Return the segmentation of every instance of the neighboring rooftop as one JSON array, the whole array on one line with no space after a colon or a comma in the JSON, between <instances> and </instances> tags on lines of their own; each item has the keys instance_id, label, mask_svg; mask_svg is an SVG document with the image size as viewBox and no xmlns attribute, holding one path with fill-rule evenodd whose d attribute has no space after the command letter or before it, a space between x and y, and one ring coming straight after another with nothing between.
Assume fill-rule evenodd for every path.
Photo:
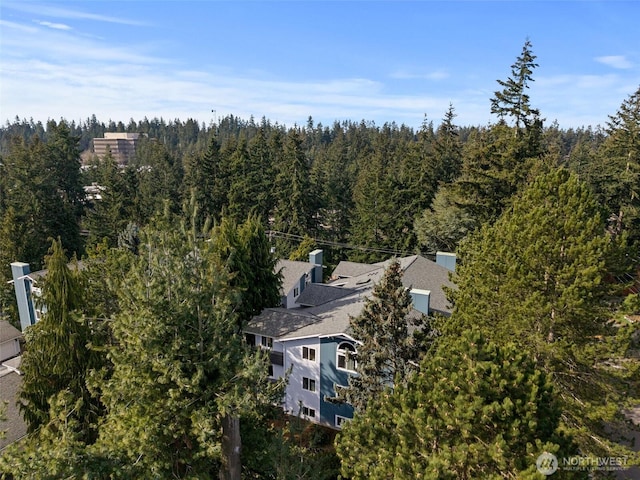
<instances>
[{"instance_id":1,"label":"neighboring rooftop","mask_svg":"<svg viewBox=\"0 0 640 480\"><path fill-rule=\"evenodd\" d=\"M358 276L372 271L378 268L376 265L346 261L341 261L336 267L333 272L331 278L333 279L344 278L348 278Z\"/></svg>"},{"instance_id":2,"label":"neighboring rooftop","mask_svg":"<svg viewBox=\"0 0 640 480\"><path fill-rule=\"evenodd\" d=\"M22 384L23 377L14 371L5 371L0 377L0 403L6 403L5 420L0 420L0 430L5 432L4 438L0 437L0 451L10 444L25 436L27 432L27 426L23 419L16 402L18 397L18 393Z\"/></svg>"},{"instance_id":3,"label":"neighboring rooftop","mask_svg":"<svg viewBox=\"0 0 640 480\"><path fill-rule=\"evenodd\" d=\"M353 273L360 271L359 275L343 277L328 284L309 284L295 302L304 307L293 310L282 308L267 309L250 321L245 332L272 337L282 340L315 336L327 336L339 334L350 334L350 318L360 314L366 298L370 296L376 283L381 279L387 267L394 259L370 265L347 262L346 269L342 261L335 270ZM406 287L430 292L429 311L447 315L451 313L443 287L455 287L449 279L450 270L418 255L397 259L403 270L403 283ZM421 314L415 311L409 315L413 318Z\"/></svg>"},{"instance_id":4,"label":"neighboring rooftop","mask_svg":"<svg viewBox=\"0 0 640 480\"><path fill-rule=\"evenodd\" d=\"M312 270L315 266L309 262L286 260L279 260L276 265L275 270L281 272L283 276L282 281L282 287L281 294L285 294L295 287L299 282L301 277Z\"/></svg>"},{"instance_id":5,"label":"neighboring rooftop","mask_svg":"<svg viewBox=\"0 0 640 480\"><path fill-rule=\"evenodd\" d=\"M19 330L6 320L0 320L0 344L12 340L21 338L23 333Z\"/></svg>"},{"instance_id":6,"label":"neighboring rooftop","mask_svg":"<svg viewBox=\"0 0 640 480\"><path fill-rule=\"evenodd\" d=\"M297 304L309 307L321 305L326 303L343 297L349 295L352 291L351 289L319 283L312 283L307 285L304 291L300 295L296 301Z\"/></svg>"}]
</instances>

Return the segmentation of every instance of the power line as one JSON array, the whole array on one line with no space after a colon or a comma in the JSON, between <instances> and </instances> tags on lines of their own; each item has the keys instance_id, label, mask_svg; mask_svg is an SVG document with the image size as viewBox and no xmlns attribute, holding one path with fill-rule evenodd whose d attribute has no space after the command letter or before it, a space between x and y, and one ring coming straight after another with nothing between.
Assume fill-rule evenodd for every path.
<instances>
[{"instance_id":1,"label":"power line","mask_svg":"<svg viewBox=\"0 0 640 480\"><path fill-rule=\"evenodd\" d=\"M323 245L356 250L390 254L399 257L409 255L414 255L418 253L422 255L435 255L435 253L423 252L400 251L391 249L383 248L368 247L333 241L313 238L314 242L319 245ZM274 230L270 230L266 232L270 238L280 238L295 241L302 241L305 237L302 236Z\"/></svg>"}]
</instances>

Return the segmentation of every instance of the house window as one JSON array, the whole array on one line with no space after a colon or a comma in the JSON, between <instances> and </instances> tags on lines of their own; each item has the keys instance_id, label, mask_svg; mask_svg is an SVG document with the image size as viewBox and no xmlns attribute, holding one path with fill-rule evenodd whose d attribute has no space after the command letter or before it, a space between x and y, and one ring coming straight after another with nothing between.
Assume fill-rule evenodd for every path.
<instances>
[{"instance_id":1,"label":"house window","mask_svg":"<svg viewBox=\"0 0 640 480\"><path fill-rule=\"evenodd\" d=\"M296 297L299 295L299 287L295 287L294 289L293 296Z\"/></svg>"},{"instance_id":2,"label":"house window","mask_svg":"<svg viewBox=\"0 0 640 480\"><path fill-rule=\"evenodd\" d=\"M355 357L356 353L355 348L350 343L344 342L339 345L337 352L337 368L350 371L356 371L356 361Z\"/></svg>"},{"instance_id":3,"label":"house window","mask_svg":"<svg viewBox=\"0 0 640 480\"><path fill-rule=\"evenodd\" d=\"M302 349L303 360L304 359L311 361L315 361L316 357L316 351L314 348L304 347Z\"/></svg>"},{"instance_id":4,"label":"house window","mask_svg":"<svg viewBox=\"0 0 640 480\"><path fill-rule=\"evenodd\" d=\"M253 346L255 346L255 335L253 334L247 333L246 335L245 333L245 338L248 345Z\"/></svg>"},{"instance_id":5,"label":"house window","mask_svg":"<svg viewBox=\"0 0 640 480\"><path fill-rule=\"evenodd\" d=\"M316 413L315 410L306 406L302 406L302 415L308 417L315 418Z\"/></svg>"},{"instance_id":6,"label":"house window","mask_svg":"<svg viewBox=\"0 0 640 480\"><path fill-rule=\"evenodd\" d=\"M273 346L273 338L271 337L262 336L261 341L261 345L264 347L268 348L272 348Z\"/></svg>"},{"instance_id":7,"label":"house window","mask_svg":"<svg viewBox=\"0 0 640 480\"><path fill-rule=\"evenodd\" d=\"M338 428L342 428L346 422L350 421L352 419L338 415L335 415L335 426Z\"/></svg>"},{"instance_id":8,"label":"house window","mask_svg":"<svg viewBox=\"0 0 640 480\"><path fill-rule=\"evenodd\" d=\"M316 390L316 380L305 377L303 377L303 390L307 390L313 392L317 391Z\"/></svg>"},{"instance_id":9,"label":"house window","mask_svg":"<svg viewBox=\"0 0 640 480\"><path fill-rule=\"evenodd\" d=\"M273 377L274 375L273 365L269 365L268 370L268 375L269 377Z\"/></svg>"}]
</instances>

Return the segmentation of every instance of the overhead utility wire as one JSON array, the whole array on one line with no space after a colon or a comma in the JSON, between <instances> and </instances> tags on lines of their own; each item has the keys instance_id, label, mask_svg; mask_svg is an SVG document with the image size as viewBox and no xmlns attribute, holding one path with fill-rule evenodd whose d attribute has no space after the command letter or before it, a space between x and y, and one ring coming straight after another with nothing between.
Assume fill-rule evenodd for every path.
<instances>
[{"instance_id":1,"label":"overhead utility wire","mask_svg":"<svg viewBox=\"0 0 640 480\"><path fill-rule=\"evenodd\" d=\"M381 248L367 247L332 241L313 238L314 241L319 245L324 245L357 250L391 254L397 256L417 254L416 252L402 251ZM281 238L291 240L303 240L305 237L298 235L272 230L266 232L270 238ZM423 255L435 255L435 253L423 252L419 252Z\"/></svg>"}]
</instances>

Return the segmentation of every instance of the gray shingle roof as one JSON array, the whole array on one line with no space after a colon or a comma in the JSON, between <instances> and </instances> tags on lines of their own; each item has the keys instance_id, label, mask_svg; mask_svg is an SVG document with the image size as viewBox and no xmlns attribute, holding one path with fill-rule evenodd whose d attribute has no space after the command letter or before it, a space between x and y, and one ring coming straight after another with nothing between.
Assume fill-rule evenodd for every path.
<instances>
[{"instance_id":1,"label":"gray shingle roof","mask_svg":"<svg viewBox=\"0 0 640 480\"><path fill-rule=\"evenodd\" d=\"M333 335L342 333L349 334L350 317L360 315L366 298L372 294L373 287L382 277L386 268L393 260L374 264L369 270L357 276L337 280L327 285L309 284L299 298L304 299L303 295L309 290L307 303L308 307L292 309L279 308L267 309L249 322L246 332L273 337L282 340L304 337ZM450 311L442 286L455 286L449 279L449 270L421 256L411 256L398 259L403 270L403 283L407 288L411 287L430 291L430 309L448 315ZM414 311L412 317L421 315Z\"/></svg>"},{"instance_id":2,"label":"gray shingle roof","mask_svg":"<svg viewBox=\"0 0 640 480\"><path fill-rule=\"evenodd\" d=\"M0 344L17 338L22 338L22 333L16 328L7 321L5 320L0 320Z\"/></svg>"},{"instance_id":3,"label":"gray shingle roof","mask_svg":"<svg viewBox=\"0 0 640 480\"><path fill-rule=\"evenodd\" d=\"M296 301L299 305L308 306L317 306L343 297L351 293L350 289L323 284L316 283L312 283L307 285L304 291L300 295Z\"/></svg>"},{"instance_id":4,"label":"gray shingle roof","mask_svg":"<svg viewBox=\"0 0 640 480\"><path fill-rule=\"evenodd\" d=\"M308 262L285 260L278 260L276 267L276 271L281 271L283 275L282 282L282 293L286 294L288 292L297 285L301 277L314 268L314 266Z\"/></svg>"},{"instance_id":5,"label":"gray shingle roof","mask_svg":"<svg viewBox=\"0 0 640 480\"><path fill-rule=\"evenodd\" d=\"M18 393L21 387L23 377L14 372L4 372L0 379L0 402L7 402L6 407L6 420L0 422L0 431L6 431L5 437L0 439L0 450L6 446L25 436L27 431L27 426L23 419L16 402Z\"/></svg>"},{"instance_id":6,"label":"gray shingle roof","mask_svg":"<svg viewBox=\"0 0 640 480\"><path fill-rule=\"evenodd\" d=\"M346 278L358 276L376 269L378 267L375 265L345 261L341 261L336 267L332 273L332 278Z\"/></svg>"}]
</instances>

